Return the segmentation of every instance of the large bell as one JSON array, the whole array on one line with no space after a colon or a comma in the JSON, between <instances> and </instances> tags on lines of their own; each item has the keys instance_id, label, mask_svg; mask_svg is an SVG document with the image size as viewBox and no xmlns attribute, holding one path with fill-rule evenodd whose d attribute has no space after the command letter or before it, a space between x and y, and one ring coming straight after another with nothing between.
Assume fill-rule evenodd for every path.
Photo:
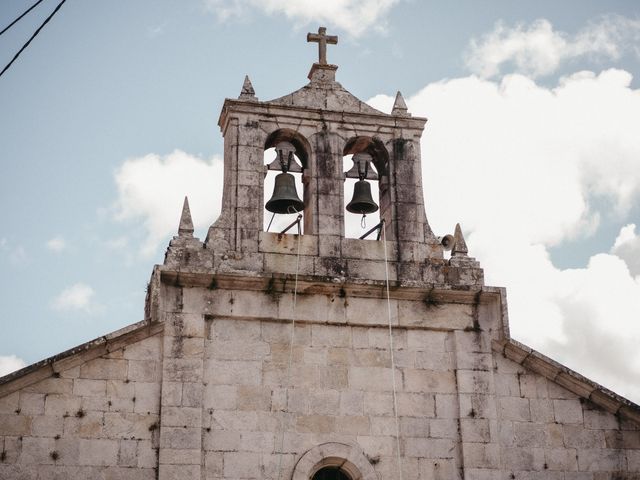
<instances>
[{"instance_id":1,"label":"large bell","mask_svg":"<svg viewBox=\"0 0 640 480\"><path fill-rule=\"evenodd\" d=\"M268 211L279 214L295 213L303 210L304 204L302 200L298 197L295 184L295 179L293 175L288 173L281 173L276 176L275 181L273 194L270 200L266 203L265 207Z\"/></svg>"},{"instance_id":2,"label":"large bell","mask_svg":"<svg viewBox=\"0 0 640 480\"><path fill-rule=\"evenodd\" d=\"M369 214L378 211L378 206L374 201L372 197L370 183L364 180L360 180L355 183L354 188L353 198L346 207L347 211L358 214Z\"/></svg>"}]
</instances>

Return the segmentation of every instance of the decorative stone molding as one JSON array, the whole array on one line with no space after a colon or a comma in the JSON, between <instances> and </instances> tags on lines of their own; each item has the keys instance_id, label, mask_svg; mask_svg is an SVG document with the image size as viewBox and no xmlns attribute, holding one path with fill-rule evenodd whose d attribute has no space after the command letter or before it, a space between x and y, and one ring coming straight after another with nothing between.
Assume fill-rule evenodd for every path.
<instances>
[{"instance_id":1,"label":"decorative stone molding","mask_svg":"<svg viewBox=\"0 0 640 480\"><path fill-rule=\"evenodd\" d=\"M299 459L294 468L292 480L310 480L316 472L322 468L327 467L339 467L353 480L379 480L378 476L370 462L359 447L341 443L331 442L318 445L309 450Z\"/></svg>"}]
</instances>

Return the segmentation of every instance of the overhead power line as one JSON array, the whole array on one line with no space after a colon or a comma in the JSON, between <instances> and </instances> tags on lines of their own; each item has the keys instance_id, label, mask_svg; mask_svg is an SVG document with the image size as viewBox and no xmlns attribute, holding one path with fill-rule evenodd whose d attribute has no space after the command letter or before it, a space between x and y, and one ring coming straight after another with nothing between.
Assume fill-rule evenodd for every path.
<instances>
[{"instance_id":1,"label":"overhead power line","mask_svg":"<svg viewBox=\"0 0 640 480\"><path fill-rule=\"evenodd\" d=\"M30 7L0 32L0 36L1 35L3 34L19 21L33 9L43 1L44 0L38 0L37 2Z\"/></svg>"},{"instance_id":2,"label":"overhead power line","mask_svg":"<svg viewBox=\"0 0 640 480\"><path fill-rule=\"evenodd\" d=\"M31 42L39 33L42 29L52 18L66 1L67 0L62 0L56 7L53 11L43 22L33 34L29 39L20 49L14 56L10 62L6 65L0 73L0 77L5 73L20 55L28 46Z\"/></svg>"}]
</instances>

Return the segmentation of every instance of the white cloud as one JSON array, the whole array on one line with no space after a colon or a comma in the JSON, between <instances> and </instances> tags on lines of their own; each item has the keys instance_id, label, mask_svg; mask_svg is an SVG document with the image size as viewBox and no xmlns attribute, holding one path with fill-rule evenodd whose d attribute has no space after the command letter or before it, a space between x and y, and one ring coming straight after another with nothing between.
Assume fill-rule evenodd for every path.
<instances>
[{"instance_id":1,"label":"white cloud","mask_svg":"<svg viewBox=\"0 0 640 480\"><path fill-rule=\"evenodd\" d=\"M391 9L400 0L326 0L322 1L312 0L300 0L296 1L284 0L205 0L205 4L209 10L214 11L221 21L233 17L245 17L253 11L259 10L268 15L284 15L290 20L295 21L297 25L320 24L339 28L356 37L361 35L371 28L378 30L384 29L386 23L385 18Z\"/></svg>"},{"instance_id":2,"label":"white cloud","mask_svg":"<svg viewBox=\"0 0 640 480\"><path fill-rule=\"evenodd\" d=\"M76 283L65 289L53 300L51 305L53 309L61 311L80 311L89 314L96 312L99 308L93 301L95 293L92 287L83 283Z\"/></svg>"},{"instance_id":3,"label":"white cloud","mask_svg":"<svg viewBox=\"0 0 640 480\"><path fill-rule=\"evenodd\" d=\"M624 261L614 255L604 253L594 255L584 269L558 271L559 275L555 300L561 314L564 339L550 338L546 340L548 350L558 359L614 390L635 400L640 401L640 385L630 379L638 378L640 370L640 353L637 347L640 336L640 325L637 321L640 311L640 280L632 278Z\"/></svg>"},{"instance_id":4,"label":"white cloud","mask_svg":"<svg viewBox=\"0 0 640 480\"><path fill-rule=\"evenodd\" d=\"M640 36L640 20L634 20L615 15L611 15L588 25L573 36L555 29L547 19L539 19L527 26L522 23L510 28L502 22L496 23L494 30L484 35L479 39L472 39L466 56L466 64L471 71L483 77L489 78L499 74L505 64L512 64L517 71L533 77L551 74L565 61L586 56L598 58L617 59L626 51L635 49Z\"/></svg>"},{"instance_id":5,"label":"white cloud","mask_svg":"<svg viewBox=\"0 0 640 480\"><path fill-rule=\"evenodd\" d=\"M26 363L20 358L15 355L3 356L0 355L0 377L7 375L26 366Z\"/></svg>"},{"instance_id":6,"label":"white cloud","mask_svg":"<svg viewBox=\"0 0 640 480\"><path fill-rule=\"evenodd\" d=\"M146 256L151 256L170 235L176 235L184 197L188 195L195 228L208 227L219 214L223 179L222 160L218 157L207 160L177 150L165 156L150 154L143 157L126 160L115 173L118 196L115 207L115 215L118 220L124 221L135 220L141 222L146 237L140 252ZM112 246L117 247L119 242Z\"/></svg>"},{"instance_id":7,"label":"white cloud","mask_svg":"<svg viewBox=\"0 0 640 480\"><path fill-rule=\"evenodd\" d=\"M640 275L640 235L635 233L636 225L634 224L629 224L622 227L611 251L614 254L625 261L629 270L632 275L636 276Z\"/></svg>"},{"instance_id":8,"label":"white cloud","mask_svg":"<svg viewBox=\"0 0 640 480\"><path fill-rule=\"evenodd\" d=\"M583 72L561 79L555 88L546 88L521 75L509 75L495 82L473 76L432 83L407 100L411 113L430 117L422 140L423 172L428 219L436 235L451 233L456 222L461 221L472 254L482 262L488 284L507 286L512 335L612 389L640 401L640 389L628 380L640 373L640 322L640 281L628 271L635 268L630 260L637 257L637 236L627 225L610 253L608 245L582 269L559 269L550 261L549 248L592 235L602 217L622 222L640 199L640 138L636 133L640 120L640 91L630 88L631 75L626 72L612 69L598 74ZM389 110L394 98L379 96L370 101L374 107Z\"/></svg>"},{"instance_id":9,"label":"white cloud","mask_svg":"<svg viewBox=\"0 0 640 480\"><path fill-rule=\"evenodd\" d=\"M65 239L61 236L57 236L52 238L46 242L46 247L51 251L57 253L61 252L66 249L66 243Z\"/></svg>"}]
</instances>

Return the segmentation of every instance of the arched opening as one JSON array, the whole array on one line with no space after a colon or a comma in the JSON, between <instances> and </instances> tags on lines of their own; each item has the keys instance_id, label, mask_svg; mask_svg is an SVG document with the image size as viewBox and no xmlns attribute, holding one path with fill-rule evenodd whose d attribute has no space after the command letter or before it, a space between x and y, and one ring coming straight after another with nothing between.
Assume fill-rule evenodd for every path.
<instances>
[{"instance_id":1,"label":"arched opening","mask_svg":"<svg viewBox=\"0 0 640 480\"><path fill-rule=\"evenodd\" d=\"M359 162L353 159L354 155L350 154L343 157L343 166L345 174L344 195L345 202L344 206L345 238L359 238L369 230L380 222L379 205L379 185L377 180L378 174L371 162L367 162L366 166ZM363 178L369 185L372 200L378 207L375 212L370 213L349 211L348 207L355 200L354 191L356 185L360 180L358 172L359 163L362 166L360 170L371 169L363 174ZM358 188L359 199L363 199L362 194L366 195L366 188ZM376 240L376 234L374 233L365 239Z\"/></svg>"},{"instance_id":2,"label":"arched opening","mask_svg":"<svg viewBox=\"0 0 640 480\"><path fill-rule=\"evenodd\" d=\"M334 442L329 442L318 445L305 452L299 459L294 468L291 480L320 480L324 478L328 480L333 480L337 478L341 480L378 480L378 476L369 460L361 449L357 446Z\"/></svg>"},{"instance_id":3,"label":"arched opening","mask_svg":"<svg viewBox=\"0 0 640 480\"><path fill-rule=\"evenodd\" d=\"M380 223L380 219L385 217L380 213L387 213L382 207L387 207L389 202L381 193L380 187L383 178L386 174L388 162L388 153L380 140L369 137L356 137L349 140L345 146L343 153L343 165L345 178L344 193L345 203L344 208L345 230L345 238L360 238ZM365 239L369 240L378 240L379 229L370 233Z\"/></svg>"},{"instance_id":4,"label":"arched opening","mask_svg":"<svg viewBox=\"0 0 640 480\"><path fill-rule=\"evenodd\" d=\"M311 479L312 480L352 480L350 476L346 474L343 470L336 466L330 466L322 468L315 473Z\"/></svg>"},{"instance_id":5,"label":"arched opening","mask_svg":"<svg viewBox=\"0 0 640 480\"><path fill-rule=\"evenodd\" d=\"M263 206L264 204L263 225L264 231L275 232L283 232L286 228L291 227L284 233L291 234L303 233L308 201L305 198L306 194L302 179L304 170L307 166L308 154L308 145L305 139L296 132L286 129L281 129L272 133L265 142L264 159L265 169Z\"/></svg>"}]
</instances>

